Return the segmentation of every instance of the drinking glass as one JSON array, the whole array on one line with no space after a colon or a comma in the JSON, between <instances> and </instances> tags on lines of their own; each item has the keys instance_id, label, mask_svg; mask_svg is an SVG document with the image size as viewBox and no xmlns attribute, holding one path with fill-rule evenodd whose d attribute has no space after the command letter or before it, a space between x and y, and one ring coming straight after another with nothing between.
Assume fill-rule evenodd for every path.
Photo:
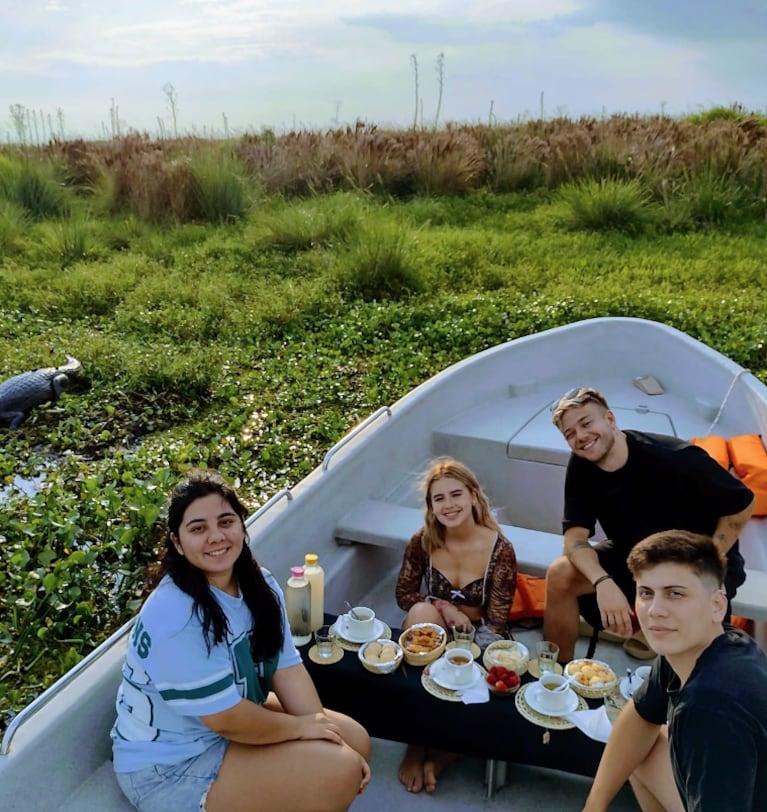
<instances>
[{"instance_id":1,"label":"drinking glass","mask_svg":"<svg viewBox=\"0 0 767 812\"><path fill-rule=\"evenodd\" d=\"M330 659L333 655L334 638L331 625L324 625L317 629L314 634L319 658L324 659Z\"/></svg>"},{"instance_id":2,"label":"drinking glass","mask_svg":"<svg viewBox=\"0 0 767 812\"><path fill-rule=\"evenodd\" d=\"M471 626L469 630L466 631L458 628L453 628L453 638L455 642L455 648L462 648L471 652L472 645L474 640L475 632L474 626Z\"/></svg>"},{"instance_id":3,"label":"drinking glass","mask_svg":"<svg viewBox=\"0 0 767 812\"><path fill-rule=\"evenodd\" d=\"M537 655L539 676L542 677L544 673L556 671L556 665L559 653L559 647L551 641L541 641L536 644L536 651Z\"/></svg>"}]
</instances>

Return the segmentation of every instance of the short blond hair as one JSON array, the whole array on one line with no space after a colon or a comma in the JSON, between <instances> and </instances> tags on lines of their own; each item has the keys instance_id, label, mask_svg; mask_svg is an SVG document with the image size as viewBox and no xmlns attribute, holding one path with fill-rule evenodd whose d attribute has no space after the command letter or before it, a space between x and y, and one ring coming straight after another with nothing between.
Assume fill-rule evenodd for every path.
<instances>
[{"instance_id":1,"label":"short blond hair","mask_svg":"<svg viewBox=\"0 0 767 812\"><path fill-rule=\"evenodd\" d=\"M554 425L561 431L562 429L562 420L565 413L570 410L584 405L589 402L594 402L602 406L606 411L610 408L604 395L596 389L587 387L577 387L570 390L558 400L552 408L551 418Z\"/></svg>"}]
</instances>

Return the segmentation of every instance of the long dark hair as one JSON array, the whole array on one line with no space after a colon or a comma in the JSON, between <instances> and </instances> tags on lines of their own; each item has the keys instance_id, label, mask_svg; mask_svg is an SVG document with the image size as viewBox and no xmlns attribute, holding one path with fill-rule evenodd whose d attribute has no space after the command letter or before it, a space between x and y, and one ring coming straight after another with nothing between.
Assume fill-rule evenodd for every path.
<instances>
[{"instance_id":1,"label":"long dark hair","mask_svg":"<svg viewBox=\"0 0 767 812\"><path fill-rule=\"evenodd\" d=\"M282 645L284 633L282 609L277 595L268 584L250 549L244 524L248 512L236 492L219 473L211 470L193 469L187 472L187 477L172 490L167 508L167 530L163 554L155 574L155 584L167 574L179 588L194 599L194 610L201 623L207 648L224 641L229 628L224 612L212 593L207 578L202 570L190 564L187 558L179 553L170 536L178 537L180 527L187 508L198 499L214 494L220 495L240 518L245 539L242 550L234 565L234 574L243 598L251 613L253 622L250 645L254 661L267 659L277 654Z\"/></svg>"}]
</instances>

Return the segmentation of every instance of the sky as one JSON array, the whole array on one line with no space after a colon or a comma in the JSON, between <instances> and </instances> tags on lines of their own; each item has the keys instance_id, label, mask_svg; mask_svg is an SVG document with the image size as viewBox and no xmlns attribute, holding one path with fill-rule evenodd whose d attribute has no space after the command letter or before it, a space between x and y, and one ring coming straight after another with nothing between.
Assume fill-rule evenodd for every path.
<instances>
[{"instance_id":1,"label":"sky","mask_svg":"<svg viewBox=\"0 0 767 812\"><path fill-rule=\"evenodd\" d=\"M574 118L622 113L683 115L719 105L741 104L750 111L767 113L767 0L385 0L0 0L3 35L0 50L0 141L15 140L23 128L25 140L45 140L51 134L92 139L133 131L161 134L233 135L270 128L280 133L293 128L320 129L362 121L392 127L457 123L505 122L562 115Z\"/></svg>"}]
</instances>

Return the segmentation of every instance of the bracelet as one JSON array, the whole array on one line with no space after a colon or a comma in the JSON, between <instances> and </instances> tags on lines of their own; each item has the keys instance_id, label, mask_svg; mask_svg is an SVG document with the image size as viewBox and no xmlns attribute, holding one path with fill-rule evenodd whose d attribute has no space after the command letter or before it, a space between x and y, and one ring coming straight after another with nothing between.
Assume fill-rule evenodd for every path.
<instances>
[{"instance_id":1,"label":"bracelet","mask_svg":"<svg viewBox=\"0 0 767 812\"><path fill-rule=\"evenodd\" d=\"M613 576L609 574L604 574L595 580L592 585L595 589L601 583L606 580L612 580Z\"/></svg>"}]
</instances>

